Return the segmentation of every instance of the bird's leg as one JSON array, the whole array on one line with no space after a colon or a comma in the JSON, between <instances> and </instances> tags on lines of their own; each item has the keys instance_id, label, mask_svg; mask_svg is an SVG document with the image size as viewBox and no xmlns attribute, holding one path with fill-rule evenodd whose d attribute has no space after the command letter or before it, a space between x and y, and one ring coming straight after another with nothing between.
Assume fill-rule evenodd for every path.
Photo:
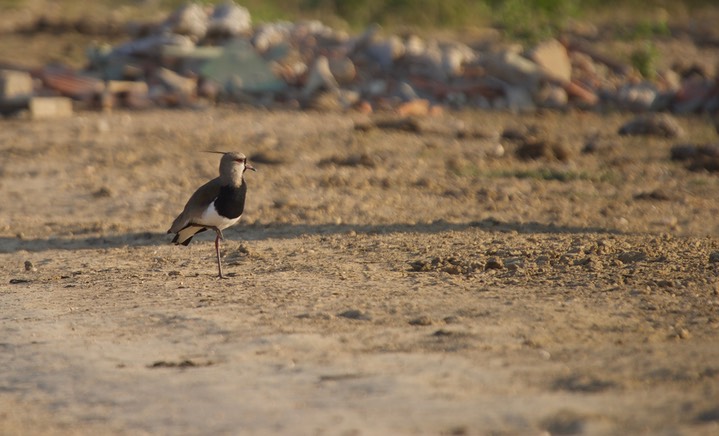
<instances>
[{"instance_id":1,"label":"bird's leg","mask_svg":"<svg viewBox=\"0 0 719 436\"><path fill-rule=\"evenodd\" d=\"M222 269L220 251L219 244L220 240L224 240L224 238L220 229L215 227L212 229L215 230L216 234L215 244L218 267L219 277L221 279L225 278L222 273Z\"/></svg>"}]
</instances>

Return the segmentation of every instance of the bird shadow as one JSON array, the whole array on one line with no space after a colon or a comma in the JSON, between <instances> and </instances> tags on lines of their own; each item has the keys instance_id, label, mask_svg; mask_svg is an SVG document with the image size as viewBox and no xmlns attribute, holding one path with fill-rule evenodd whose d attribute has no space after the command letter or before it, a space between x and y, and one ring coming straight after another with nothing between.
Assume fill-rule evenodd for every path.
<instances>
[{"instance_id":1,"label":"bird shadow","mask_svg":"<svg viewBox=\"0 0 719 436\"><path fill-rule=\"evenodd\" d=\"M360 234L423 233L429 234L450 231L461 231L472 228L495 232L516 232L522 234L624 234L618 230L595 227L567 226L534 222L517 223L513 222L503 222L493 219L485 219L463 223L451 223L441 220L423 224L384 224L380 225L326 224L258 224L246 226L239 226L225 231L225 238L235 239L233 233L239 239L254 241L273 239L288 239L303 235L328 235L352 232ZM0 253L12 253L20 251L39 252L50 250L68 250L101 249L124 247L159 246L169 244L171 239L168 234L153 232L131 232L125 233L94 236L82 238L62 237L30 239L17 237L0 237Z\"/></svg>"}]
</instances>

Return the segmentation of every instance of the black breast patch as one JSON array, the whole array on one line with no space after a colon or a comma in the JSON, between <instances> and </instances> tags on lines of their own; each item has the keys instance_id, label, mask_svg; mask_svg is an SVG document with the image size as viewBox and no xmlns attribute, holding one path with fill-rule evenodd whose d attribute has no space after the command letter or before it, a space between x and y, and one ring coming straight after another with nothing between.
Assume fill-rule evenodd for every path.
<instances>
[{"instance_id":1,"label":"black breast patch","mask_svg":"<svg viewBox=\"0 0 719 436\"><path fill-rule=\"evenodd\" d=\"M247 187L244 181L240 187L224 186L220 187L220 192L214 203L216 210L222 216L231 219L237 218L243 213Z\"/></svg>"}]
</instances>

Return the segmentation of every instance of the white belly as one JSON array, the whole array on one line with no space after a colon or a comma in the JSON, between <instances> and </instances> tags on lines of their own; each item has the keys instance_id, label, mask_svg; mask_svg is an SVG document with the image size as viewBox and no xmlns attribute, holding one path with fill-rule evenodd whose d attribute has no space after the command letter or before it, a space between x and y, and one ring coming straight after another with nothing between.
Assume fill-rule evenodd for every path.
<instances>
[{"instance_id":1,"label":"white belly","mask_svg":"<svg viewBox=\"0 0 719 436\"><path fill-rule=\"evenodd\" d=\"M222 230L227 228L235 224L240 220L241 216L233 219L229 219L219 215L215 207L213 202L208 207L203 213L199 220L195 220L196 223L210 227L216 227Z\"/></svg>"}]
</instances>

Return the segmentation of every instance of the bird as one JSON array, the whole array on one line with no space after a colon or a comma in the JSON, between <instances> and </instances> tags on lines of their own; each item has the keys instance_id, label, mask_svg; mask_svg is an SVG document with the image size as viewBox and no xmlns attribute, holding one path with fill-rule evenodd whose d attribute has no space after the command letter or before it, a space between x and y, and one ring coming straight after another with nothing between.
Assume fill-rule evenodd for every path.
<instances>
[{"instance_id":1,"label":"bird","mask_svg":"<svg viewBox=\"0 0 719 436\"><path fill-rule=\"evenodd\" d=\"M187 246L195 235L209 229L214 230L216 234L215 243L219 278L224 279L220 254L220 241L224 240L222 230L238 223L244 210L247 187L244 177L245 170L256 171L243 153L234 152L206 151L206 152L222 154L219 166L219 177L212 179L197 189L188 200L183 210L175 219L167 232L176 234L171 243Z\"/></svg>"}]
</instances>

